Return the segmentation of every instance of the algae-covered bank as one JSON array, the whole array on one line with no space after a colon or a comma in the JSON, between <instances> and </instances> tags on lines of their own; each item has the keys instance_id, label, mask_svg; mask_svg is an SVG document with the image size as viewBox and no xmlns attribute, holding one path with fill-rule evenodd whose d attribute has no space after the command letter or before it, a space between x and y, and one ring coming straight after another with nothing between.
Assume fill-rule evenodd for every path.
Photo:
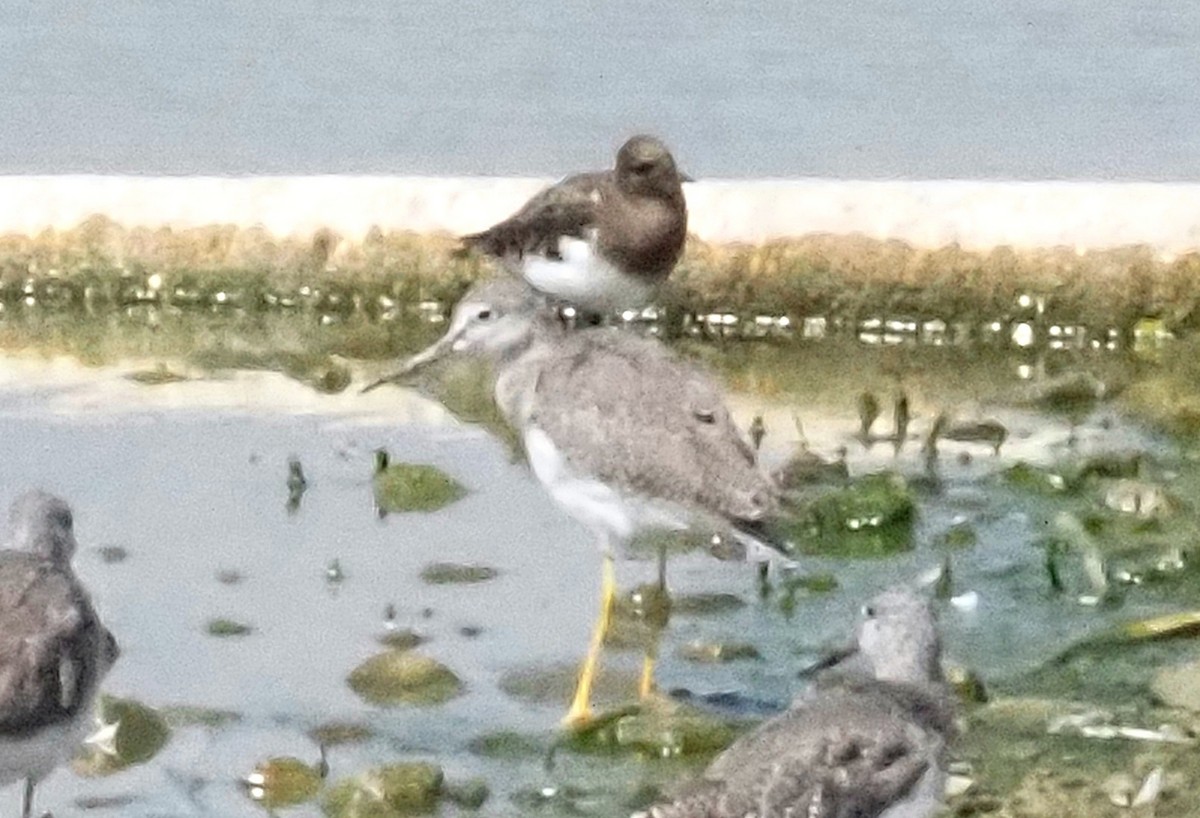
<instances>
[{"instance_id":1,"label":"algae-covered bank","mask_svg":"<svg viewBox=\"0 0 1200 818\"><path fill-rule=\"evenodd\" d=\"M951 246L888 234L745 238L697 234L661 305L611 319L625 331L657 334L726 385L733 414L787 490L798 571L763 584L755 567L715 560L708 533L635 543L617 569L622 593L594 695L603 715L593 731L564 742L558 725L589 637L601 559L588 534L560 513L531 476L472 364L433 368L405 386L359 394L358 388L443 331L451 302L486 266L453 256L452 230L263 223L251 203L223 226L188 223L164 205L162 225L128 224L111 215L11 231L0 242L0 474L6 487L43 486L71 499L80 546L75 563L123 648L107 683L112 748L92 748L74 772L58 771L39 786L39 802L56 814L352 814L623 815L644 807L698 771L717 749L802 689L798 673L845 638L863 600L896 581L923 582L936 599L950 672L964 695L963 737L954 748L953 814L1197 816L1197 560L1200 404L1192 310L1196 257L1145 234L1142 247ZM657 655L658 698L636 702L644 651ZM659 546L669 554L667 598L655 588ZM380 504L392 476L403 477L404 502ZM713 211L694 198L698 231Z\"/></svg>"}]
</instances>

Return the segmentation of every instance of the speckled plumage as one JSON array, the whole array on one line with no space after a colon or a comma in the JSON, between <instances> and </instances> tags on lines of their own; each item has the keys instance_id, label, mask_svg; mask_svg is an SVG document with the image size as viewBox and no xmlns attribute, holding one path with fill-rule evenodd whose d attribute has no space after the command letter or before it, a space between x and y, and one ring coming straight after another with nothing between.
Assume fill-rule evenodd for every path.
<instances>
[{"instance_id":1,"label":"speckled plumage","mask_svg":"<svg viewBox=\"0 0 1200 818\"><path fill-rule=\"evenodd\" d=\"M102 625L83 586L74 575L69 561L75 550L71 511L63 500L38 490L21 495L13 504L6 550L0 551L0 785L23 778L33 784L71 756L86 732L99 684L118 655L115 639Z\"/></svg>"},{"instance_id":2,"label":"speckled plumage","mask_svg":"<svg viewBox=\"0 0 1200 818\"><path fill-rule=\"evenodd\" d=\"M824 673L811 689L797 697L791 708L738 740L708 767L701 782L685 788L674 801L653 807L646 813L653 818L925 818L938 808L944 787L946 745L955 730L953 696L941 680L936 632L929 604L904 591L889 591L867 606L872 612L859 627L856 649L850 660Z\"/></svg>"},{"instance_id":3,"label":"speckled plumage","mask_svg":"<svg viewBox=\"0 0 1200 818\"><path fill-rule=\"evenodd\" d=\"M682 360L661 342L602 327L569 331L520 282L497 278L475 287L460 300L444 339L414 358L406 370L451 351L482 353L496 359L496 402L510 423L521 433L535 472L557 501L609 543L620 542L645 523L682 527L696 517L728 527L740 537L770 516L776 508L776 487L758 467L752 448L731 418L718 385L698 367ZM619 519L614 507L623 505L626 519Z\"/></svg>"}]
</instances>

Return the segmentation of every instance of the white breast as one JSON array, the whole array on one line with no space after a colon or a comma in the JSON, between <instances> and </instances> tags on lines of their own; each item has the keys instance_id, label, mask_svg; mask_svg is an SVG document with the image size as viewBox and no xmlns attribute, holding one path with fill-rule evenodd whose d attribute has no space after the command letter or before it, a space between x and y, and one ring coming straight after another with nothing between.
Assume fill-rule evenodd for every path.
<instances>
[{"instance_id":1,"label":"white breast","mask_svg":"<svg viewBox=\"0 0 1200 818\"><path fill-rule=\"evenodd\" d=\"M596 254L592 245L587 241L564 237L559 244L561 260L528 254L522 261L521 273L532 286L545 293L560 298L588 311L599 312L642 308L653 298L657 288L655 283L644 278L625 273Z\"/></svg>"}]
</instances>

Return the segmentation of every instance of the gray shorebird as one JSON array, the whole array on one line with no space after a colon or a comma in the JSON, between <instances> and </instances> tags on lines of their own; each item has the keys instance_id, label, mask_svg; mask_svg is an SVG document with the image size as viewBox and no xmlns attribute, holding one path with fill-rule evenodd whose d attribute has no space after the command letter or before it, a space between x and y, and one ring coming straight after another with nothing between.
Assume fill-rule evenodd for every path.
<instances>
[{"instance_id":1,"label":"gray shorebird","mask_svg":"<svg viewBox=\"0 0 1200 818\"><path fill-rule=\"evenodd\" d=\"M688 180L678 170L670 152L660 140L640 134L627 140L617 153L614 169L573 175L538 193L512 216L486 230L461 238L465 249L476 249L502 260L506 267L544 294L595 314L643 306L650 300L680 258L687 233L687 212L681 182Z\"/></svg>"},{"instance_id":2,"label":"gray shorebird","mask_svg":"<svg viewBox=\"0 0 1200 818\"><path fill-rule=\"evenodd\" d=\"M940 664L940 645L931 605L906 590L890 590L876 597L865 607L853 648L836 657L789 709L736 741L707 768L701 782L672 802L653 807L641 815L660 818L925 818L937 811L945 789L947 744L954 734L954 697L942 679Z\"/></svg>"},{"instance_id":3,"label":"gray shorebird","mask_svg":"<svg viewBox=\"0 0 1200 818\"><path fill-rule=\"evenodd\" d=\"M495 363L494 397L505 418L519 433L534 474L557 504L592 532L604 555L600 616L566 722L579 726L590 718L590 689L600 649L611 620L615 595L614 552L642 528L682 529L697 521L708 525L747 559L761 562L779 556L769 549L765 527L778 506L775 485L758 468L754 452L730 417L719 388L706 374L679 359L660 342L601 327L571 331L521 281L499 278L474 286L456 306L445 336L407 361L398 372L369 385L364 391L401 379L418 368L453 352L486 355ZM650 693L653 661L648 656L642 680L642 695Z\"/></svg>"},{"instance_id":4,"label":"gray shorebird","mask_svg":"<svg viewBox=\"0 0 1200 818\"><path fill-rule=\"evenodd\" d=\"M22 817L30 818L35 785L74 754L92 726L94 704L101 681L119 654L116 641L100 621L83 586L75 576L69 563L76 549L71 508L61 499L41 491L31 491L14 500L10 513L10 528L5 550L0 550L0 785L25 780Z\"/></svg>"}]
</instances>

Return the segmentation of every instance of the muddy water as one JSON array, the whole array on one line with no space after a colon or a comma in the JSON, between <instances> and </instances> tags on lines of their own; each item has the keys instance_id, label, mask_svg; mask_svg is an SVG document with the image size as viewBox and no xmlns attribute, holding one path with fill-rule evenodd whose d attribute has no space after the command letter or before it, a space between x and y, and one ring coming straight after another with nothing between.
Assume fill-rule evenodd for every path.
<instances>
[{"instance_id":1,"label":"muddy water","mask_svg":"<svg viewBox=\"0 0 1200 818\"><path fill-rule=\"evenodd\" d=\"M124 650L105 690L158 707L183 705L232 711L238 718L218 726L179 727L164 750L148 762L102 780L57 771L40 789L39 804L61 817L82 813L85 800L113 798L120 805L86 812L127 816L257 814L236 781L268 756L317 757L307 731L329 720L366 724L373 736L329 751L333 780L376 764L409 758L436 761L452 777L483 776L493 791L484 815L524 814L512 795L527 788L580 787L579 808L596 815L621 815L640 786L681 775L680 763L564 754L551 772L538 757L496 761L471 753L469 743L483 733L510 729L544 743L553 735L566 702L517 699L503 692L500 681L514 670L570 666L583 656L595 612L601 558L586 532L562 514L500 443L480 428L455 421L437 403L402 388L326 395L275 372L241 372L149 387L125 378L148 361L85 368L71 360L25 356L7 357L0 368L0 482L7 496L34 484L61 493L74 504L81 550L76 563ZM1074 453L1143 449L1164 462L1180 462L1170 445L1104 405L1075 419L1008 406L998 400L1019 385L1012 364L1001 360L946 388L987 397L975 408L1009 427L1009 440L998 457L984 444L944 443L939 489L921 493L914 551L880 560L807 559L805 570L833 573L840 586L833 593L801 595L789 615L774 598L760 599L753 570L692 553L673 558L668 572L673 593L725 592L747 603L737 610L709 616L675 615L662 638L659 685L702 693L730 690L745 698L782 706L795 688L795 671L844 634L862 600L879 587L936 569L946 552L934 543L950 526L966 521L978 532L976 546L954 552L955 591L979 593L977 611L943 610L948 657L1002 686L1106 623L1184 606L1189 601L1150 591L1129 594L1122 607L1097 609L1049 592L1038 538L1045 534L1049 507L1007 486L997 475L1017 459L1048 465ZM727 372L740 422L763 410L768 428L765 458L776 463L794 446L793 412L801 416L811 448L826 455L845 444L852 475L889 467L917 478L925 469L916 443L895 456L886 444L867 449L856 442L852 390L790 390L782 373ZM395 606L397 624L430 637L422 651L451 667L466 684L466 694L438 707L381 709L361 702L344 682L351 668L377 651L387 605ZM376 516L371 491L372 454L384 445L396 459L435 464L470 489L468 497L436 513ZM696 639L752 641L763 660L701 666L678 658L677 648ZM418 573L432 561L481 562L500 571L497 579L470 586L424 584ZM912 434L924 434L936 405L937 378L921 381L919 361L908 376L921 390ZM293 454L302 461L310 485L296 514L286 511L286 462ZM785 360L793 370L819 372L831 356L828 347L799 347ZM652 579L654 563L628 560L617 567L624 588ZM214 638L205 625L220 616L254 626L247 637ZM128 550L125 561L106 563L98 550L109 545ZM610 652L610 664L635 670L639 656ZM336 558L345 578L331 584L326 569ZM228 585L217 574L232 571L242 578ZM321 814L310 804L286 814ZM0 794L16 806L16 787Z\"/></svg>"}]
</instances>

